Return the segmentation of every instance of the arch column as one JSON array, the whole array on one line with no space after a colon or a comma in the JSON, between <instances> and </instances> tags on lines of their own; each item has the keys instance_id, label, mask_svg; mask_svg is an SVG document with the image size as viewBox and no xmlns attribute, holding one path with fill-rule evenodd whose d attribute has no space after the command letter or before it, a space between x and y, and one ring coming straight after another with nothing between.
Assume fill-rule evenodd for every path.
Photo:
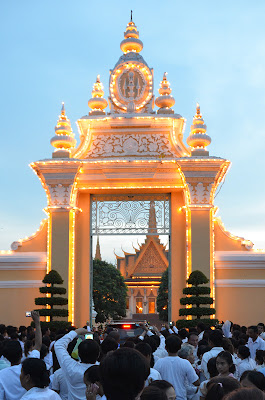
<instances>
[{"instance_id":1,"label":"arch column","mask_svg":"<svg viewBox=\"0 0 265 400\"><path fill-rule=\"evenodd\" d=\"M54 268L62 277L63 281L63 286L66 288L68 300L68 311L69 313L68 320L75 324L75 288L76 284L75 279L75 247L76 215L79 210L76 206L76 176L81 163L76 161L59 161L50 160L42 162L40 161L31 165L39 177L47 195L48 205L45 211L48 216L47 249L47 272ZM63 165L63 174L62 171L62 163Z\"/></svg>"}]
</instances>

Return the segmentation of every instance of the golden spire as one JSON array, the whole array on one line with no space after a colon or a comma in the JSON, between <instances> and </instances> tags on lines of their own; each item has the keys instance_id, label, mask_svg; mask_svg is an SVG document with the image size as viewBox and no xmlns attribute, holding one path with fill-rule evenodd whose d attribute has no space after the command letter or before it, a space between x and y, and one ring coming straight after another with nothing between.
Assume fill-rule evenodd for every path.
<instances>
[{"instance_id":1,"label":"golden spire","mask_svg":"<svg viewBox=\"0 0 265 400\"><path fill-rule=\"evenodd\" d=\"M204 123L200 110L200 106L198 102L196 105L196 113L193 119L193 123L191 126L191 131L189 137L187 138L187 142L190 147L191 145L191 150L192 156L208 156L209 152L205 149L211 142L211 140L210 136L206 134L207 127Z\"/></svg>"},{"instance_id":2,"label":"golden spire","mask_svg":"<svg viewBox=\"0 0 265 400\"><path fill-rule=\"evenodd\" d=\"M139 32L137 31L137 27L133 21L132 18L132 9L131 11L131 19L130 21L127 25L126 30L124 33L124 37L125 39L121 42L120 46L121 50L125 53L132 52L140 52L143 48L143 44L141 40L139 38Z\"/></svg>"},{"instance_id":3,"label":"golden spire","mask_svg":"<svg viewBox=\"0 0 265 400\"><path fill-rule=\"evenodd\" d=\"M75 147L76 143L70 122L65 113L65 109L64 102L62 102L61 114L60 115L55 128L55 134L50 141L50 142L55 149L53 153L53 158L69 158L71 153L71 149Z\"/></svg>"},{"instance_id":4,"label":"golden spire","mask_svg":"<svg viewBox=\"0 0 265 400\"><path fill-rule=\"evenodd\" d=\"M171 96L171 93L172 89L170 88L170 84L168 80L167 79L167 73L165 72L162 80L160 83L160 87L158 91L159 91L160 96L156 98L155 103L159 108L160 109L156 112L159 114L170 114L174 113L174 110L170 107L174 106L175 102L175 98Z\"/></svg>"},{"instance_id":5,"label":"golden spire","mask_svg":"<svg viewBox=\"0 0 265 400\"><path fill-rule=\"evenodd\" d=\"M97 238L96 250L94 259L96 260L97 258L100 262L102 260L101 255L100 248L99 239L99 235Z\"/></svg>"},{"instance_id":6,"label":"golden spire","mask_svg":"<svg viewBox=\"0 0 265 400\"><path fill-rule=\"evenodd\" d=\"M96 81L93 86L92 93L92 97L88 102L88 106L92 109L89 113L90 115L94 114L98 115L105 114L105 113L104 109L108 106L107 100L103 98L104 94L103 85L100 80L100 75L97 75L97 77Z\"/></svg>"},{"instance_id":7,"label":"golden spire","mask_svg":"<svg viewBox=\"0 0 265 400\"><path fill-rule=\"evenodd\" d=\"M150 201L149 216L149 224L148 229L149 227L149 233L157 233L157 228L156 215L155 204L154 200L152 200Z\"/></svg>"}]
</instances>

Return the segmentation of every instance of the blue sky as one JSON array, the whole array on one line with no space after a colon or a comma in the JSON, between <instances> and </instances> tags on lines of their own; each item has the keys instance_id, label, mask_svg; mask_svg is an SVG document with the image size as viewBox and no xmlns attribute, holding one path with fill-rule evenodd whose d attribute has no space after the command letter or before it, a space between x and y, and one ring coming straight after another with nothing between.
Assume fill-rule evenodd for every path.
<instances>
[{"instance_id":1,"label":"blue sky","mask_svg":"<svg viewBox=\"0 0 265 400\"><path fill-rule=\"evenodd\" d=\"M200 102L202 113L213 143L209 147L210 154L227 158L233 162L225 182L216 199L216 204L220 209L219 213L227 229L254 242L256 248L265 248L265 159L264 155L265 139L265 2L256 0L252 2L241 0L216 2L212 1L134 1L50 1L16 1L0 3L1 66L0 113L1 117L1 157L0 180L1 184L0 249L9 249L11 242L34 232L45 215L42 210L46 204L45 194L38 179L28 166L29 162L51 157L52 148L49 142L53 135L60 108L61 101L65 101L66 111L78 140L76 120L89 112L87 104L96 75L100 74L106 93L108 89L109 69L113 67L121 54L119 47L132 8L144 47L142 54L150 67L154 68L156 96L163 73L167 71L176 102L174 110L187 119L185 136L186 140L195 110L196 100Z\"/></svg>"}]
</instances>

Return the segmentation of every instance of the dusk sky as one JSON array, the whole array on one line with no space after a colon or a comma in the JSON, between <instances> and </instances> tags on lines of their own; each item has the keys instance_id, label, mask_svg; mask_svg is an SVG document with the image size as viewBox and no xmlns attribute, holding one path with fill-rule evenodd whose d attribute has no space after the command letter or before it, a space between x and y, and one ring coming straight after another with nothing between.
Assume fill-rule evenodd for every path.
<instances>
[{"instance_id":1,"label":"dusk sky","mask_svg":"<svg viewBox=\"0 0 265 400\"><path fill-rule=\"evenodd\" d=\"M155 96L164 72L167 71L175 102L174 111L186 118L185 143L189 132L197 101L201 104L201 109L212 143L209 147L210 154L228 159L233 162L225 182L215 201L226 229L235 235L242 236L254 242L256 248L265 248L265 23L265 0L246 1L240 0L216 2L211 0L167 1L147 0L123 1L67 1L63 0L27 1L14 0L0 3L1 67L0 109L1 117L1 163L0 174L1 190L0 249L8 250L12 242L35 232L45 215L42 210L46 205L46 196L38 178L28 166L30 162L51 157L53 149L50 144L63 100L78 143L79 135L75 121L89 112L87 104L96 75L100 74L105 90L105 99L108 95L109 69L114 66L121 54L120 43L133 8L133 19L137 26L144 45L142 55L150 67L154 68ZM129 249L129 238L123 247Z\"/></svg>"}]
</instances>

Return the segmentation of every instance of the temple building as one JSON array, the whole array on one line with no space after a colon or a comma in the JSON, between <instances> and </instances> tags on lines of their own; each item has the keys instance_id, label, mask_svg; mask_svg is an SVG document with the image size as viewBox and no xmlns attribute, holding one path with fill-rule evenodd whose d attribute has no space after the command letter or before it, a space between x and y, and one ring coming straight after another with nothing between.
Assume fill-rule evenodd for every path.
<instances>
[{"instance_id":1,"label":"temple building","mask_svg":"<svg viewBox=\"0 0 265 400\"><path fill-rule=\"evenodd\" d=\"M142 56L143 45L136 25L131 18L127 26L120 45L121 55L111 71L107 96L98 75L93 87L87 114L78 119L79 138L74 134L63 103L54 134L47 132L47 139L51 136L52 154L45 159L33 162L29 165L38 178L47 196L46 216L36 233L23 239L16 239L9 250L0 252L0 304L9 306L1 308L1 323L26 325L25 311L34 309L34 301L45 273L53 269L59 272L67 289L69 319L75 326L83 326L92 315L92 237L98 238L96 259L102 258L99 243L103 244L105 235L142 235L144 243L129 254L117 255L117 266L125 278L128 286L128 315L156 312L156 298L159 278L165 269L169 267L169 320L179 320L180 298L188 276L195 270L201 270L208 278L217 318L221 320L229 319L237 323L247 325L259 323L264 317L261 301L264 297L265 277L265 250L254 250L252 241L227 233L220 218L216 217L215 195L221 186L230 166L230 161L210 153L209 146L215 132L208 132L199 103L194 110L194 117L190 130L185 134L185 119L173 109L175 102L167 74L162 75L157 97L154 85L154 72ZM168 246L164 246L160 240L161 235L168 237Z\"/></svg>"},{"instance_id":2,"label":"temple building","mask_svg":"<svg viewBox=\"0 0 265 400\"><path fill-rule=\"evenodd\" d=\"M134 318L139 319L139 314L143 314L147 320L151 320L149 314L156 314L156 303L157 293L162 275L169 265L168 259L169 253L167 246L162 244L157 233L155 203L151 200L149 212L149 234L147 235L144 243L140 245L138 249L134 247L134 253L128 253L123 251L124 257L116 255L117 263L117 267L125 279L128 288L127 307L127 318L133 319Z\"/></svg>"}]
</instances>

